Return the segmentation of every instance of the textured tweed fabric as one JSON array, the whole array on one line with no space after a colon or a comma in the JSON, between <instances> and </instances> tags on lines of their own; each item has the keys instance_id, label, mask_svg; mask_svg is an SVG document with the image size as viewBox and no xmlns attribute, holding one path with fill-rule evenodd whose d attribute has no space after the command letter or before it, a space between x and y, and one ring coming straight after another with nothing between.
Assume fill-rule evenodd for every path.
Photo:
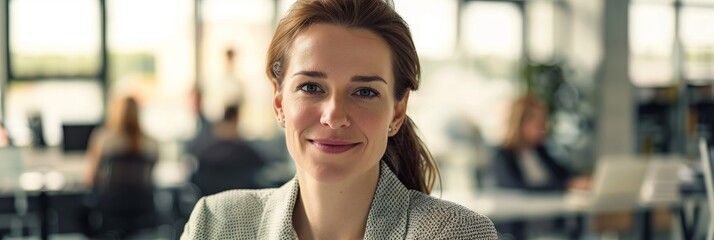
<instances>
[{"instance_id":1,"label":"textured tweed fabric","mask_svg":"<svg viewBox=\"0 0 714 240\"><path fill-rule=\"evenodd\" d=\"M376 191L368 216L364 239L497 239L496 231L491 221L486 217L454 203L434 198L417 191L407 189L389 169L383 161L380 167L380 177ZM199 199L180 239L297 239L291 220L299 186L297 179L294 179L277 189L253 190L232 190Z\"/></svg>"}]
</instances>

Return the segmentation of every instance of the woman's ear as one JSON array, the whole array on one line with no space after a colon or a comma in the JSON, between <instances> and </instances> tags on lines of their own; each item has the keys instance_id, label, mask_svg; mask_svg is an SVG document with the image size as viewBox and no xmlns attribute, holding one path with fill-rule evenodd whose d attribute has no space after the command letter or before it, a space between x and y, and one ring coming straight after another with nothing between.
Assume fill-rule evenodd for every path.
<instances>
[{"instance_id":1,"label":"woman's ear","mask_svg":"<svg viewBox=\"0 0 714 240\"><path fill-rule=\"evenodd\" d=\"M407 116L406 113L407 105L410 93L410 91L406 89L406 92L401 100L395 103L394 110L394 116L390 125L391 131L389 131L389 135L390 137L396 135Z\"/></svg>"},{"instance_id":2,"label":"woman's ear","mask_svg":"<svg viewBox=\"0 0 714 240\"><path fill-rule=\"evenodd\" d=\"M270 82L272 82L274 92L273 101L273 106L275 115L277 120L279 124L282 128L285 128L285 122L282 105L283 96L278 83L277 79L274 79Z\"/></svg>"}]
</instances>

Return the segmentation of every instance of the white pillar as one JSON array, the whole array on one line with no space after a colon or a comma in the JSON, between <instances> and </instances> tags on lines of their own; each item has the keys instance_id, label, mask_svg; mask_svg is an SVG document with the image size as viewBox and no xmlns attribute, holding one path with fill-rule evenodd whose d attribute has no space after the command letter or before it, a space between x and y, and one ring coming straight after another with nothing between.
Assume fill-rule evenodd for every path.
<instances>
[{"instance_id":1,"label":"white pillar","mask_svg":"<svg viewBox=\"0 0 714 240\"><path fill-rule=\"evenodd\" d=\"M6 19L5 12L6 14L5 5L7 0L3 0L0 3L0 120L5 118L4 114L5 98L6 98L5 94L7 90L6 67L6 58L7 52L5 51L6 41L6 34L5 36L6 28Z\"/></svg>"},{"instance_id":2,"label":"white pillar","mask_svg":"<svg viewBox=\"0 0 714 240\"><path fill-rule=\"evenodd\" d=\"M598 108L596 144L597 156L631 154L635 153L635 132L634 123L636 115L635 108L634 88L628 76L629 67L628 28L629 1L623 0L605 0L603 23L603 43L604 54L599 76L597 80L597 98Z\"/></svg>"}]
</instances>

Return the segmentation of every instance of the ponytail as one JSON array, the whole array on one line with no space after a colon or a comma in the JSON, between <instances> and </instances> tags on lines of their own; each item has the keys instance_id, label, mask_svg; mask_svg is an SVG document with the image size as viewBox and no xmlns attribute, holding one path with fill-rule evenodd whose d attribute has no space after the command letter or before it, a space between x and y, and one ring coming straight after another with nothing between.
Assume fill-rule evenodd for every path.
<instances>
[{"instance_id":1,"label":"ponytail","mask_svg":"<svg viewBox=\"0 0 714 240\"><path fill-rule=\"evenodd\" d=\"M433 188L436 179L439 174L435 161L426 146L417 134L415 125L411 119L407 116L402 126L395 136L389 138L387 148L385 154L384 159L389 168L396 174L398 178L407 188L429 194Z\"/></svg>"}]
</instances>

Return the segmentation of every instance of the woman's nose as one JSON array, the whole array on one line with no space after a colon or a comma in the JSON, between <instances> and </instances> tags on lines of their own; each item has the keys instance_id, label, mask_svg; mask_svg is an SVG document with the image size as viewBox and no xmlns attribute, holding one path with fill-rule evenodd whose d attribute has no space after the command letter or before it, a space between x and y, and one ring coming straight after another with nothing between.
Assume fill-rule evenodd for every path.
<instances>
[{"instance_id":1,"label":"woman's nose","mask_svg":"<svg viewBox=\"0 0 714 240\"><path fill-rule=\"evenodd\" d=\"M351 122L349 118L349 115L346 110L345 101L336 97L330 97L325 103L323 109L322 115L320 120L322 125L329 127L333 129L345 128L350 126Z\"/></svg>"}]
</instances>

